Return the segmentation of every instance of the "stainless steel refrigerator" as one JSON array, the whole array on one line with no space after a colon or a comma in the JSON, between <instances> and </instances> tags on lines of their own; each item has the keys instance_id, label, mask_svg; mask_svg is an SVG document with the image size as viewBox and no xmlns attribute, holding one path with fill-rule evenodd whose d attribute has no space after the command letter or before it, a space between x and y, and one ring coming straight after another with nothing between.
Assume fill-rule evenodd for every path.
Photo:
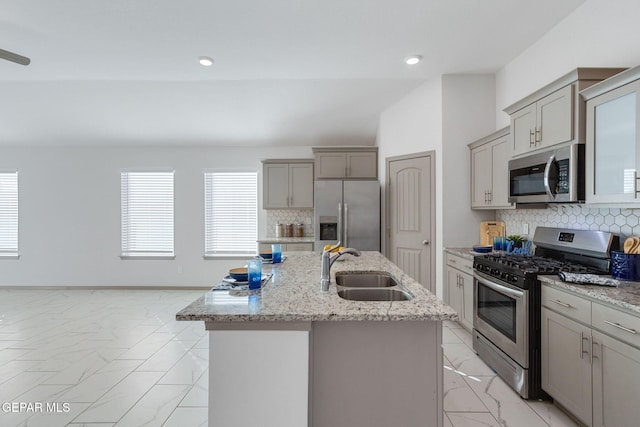
<instances>
[{"instance_id":1,"label":"stainless steel refrigerator","mask_svg":"<svg viewBox=\"0 0 640 427\"><path fill-rule=\"evenodd\" d=\"M351 247L361 250L374 251L380 251L380 185L378 181L332 180L316 180L315 184L314 203L314 213L315 241L314 250L321 251L326 244L334 244L338 241L342 241L342 246Z\"/></svg>"}]
</instances>

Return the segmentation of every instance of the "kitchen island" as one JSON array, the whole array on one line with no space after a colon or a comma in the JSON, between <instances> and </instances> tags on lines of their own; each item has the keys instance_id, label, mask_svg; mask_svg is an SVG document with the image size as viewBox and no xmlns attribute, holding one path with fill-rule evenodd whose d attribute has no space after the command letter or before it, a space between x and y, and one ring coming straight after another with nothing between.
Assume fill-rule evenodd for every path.
<instances>
[{"instance_id":1,"label":"kitchen island","mask_svg":"<svg viewBox=\"0 0 640 427\"><path fill-rule=\"evenodd\" d=\"M378 252L363 252L360 258L344 255L331 269L332 285L327 293L320 292L320 252L288 253L284 264L272 266L265 264L263 271L274 275L260 291L211 291L178 313L177 320L204 321L210 335L209 422L210 426L332 426L369 427L399 425L404 427L442 426L442 320L457 320L456 313ZM413 299L406 301L351 301L338 297L334 274L347 271L388 272Z\"/></svg>"}]
</instances>

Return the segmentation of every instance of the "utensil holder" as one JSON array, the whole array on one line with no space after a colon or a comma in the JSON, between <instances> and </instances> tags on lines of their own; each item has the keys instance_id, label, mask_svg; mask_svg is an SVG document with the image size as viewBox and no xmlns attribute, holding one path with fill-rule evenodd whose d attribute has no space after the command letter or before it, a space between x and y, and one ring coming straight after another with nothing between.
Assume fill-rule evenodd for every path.
<instances>
[{"instance_id":1,"label":"utensil holder","mask_svg":"<svg viewBox=\"0 0 640 427\"><path fill-rule=\"evenodd\" d=\"M640 281L640 254L629 254L617 251L612 251L611 257L612 277L616 279L632 281Z\"/></svg>"}]
</instances>

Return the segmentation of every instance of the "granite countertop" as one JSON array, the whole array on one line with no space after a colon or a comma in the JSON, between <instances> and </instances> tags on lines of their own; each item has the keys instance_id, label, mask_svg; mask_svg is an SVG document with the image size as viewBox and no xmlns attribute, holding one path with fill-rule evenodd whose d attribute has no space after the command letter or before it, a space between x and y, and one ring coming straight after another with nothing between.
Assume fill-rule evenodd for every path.
<instances>
[{"instance_id":1,"label":"granite countertop","mask_svg":"<svg viewBox=\"0 0 640 427\"><path fill-rule=\"evenodd\" d=\"M437 321L458 319L457 313L417 282L405 274L396 266L378 252L363 252L361 257L354 257L347 254L333 264L331 271L331 285L328 293L321 292L319 283L321 262L321 254L314 252L288 252L286 262L275 266L268 264L263 265L263 273L273 273L273 278L259 291L210 291L179 312L175 319L188 321L241 322L252 321L261 322L353 321L364 320L385 321ZM413 300L392 302L350 301L338 297L335 282L336 271L384 271L393 275L403 288L414 296Z\"/></svg>"},{"instance_id":2,"label":"granite countertop","mask_svg":"<svg viewBox=\"0 0 640 427\"><path fill-rule=\"evenodd\" d=\"M626 311L640 317L640 282L620 281L621 285L618 287L614 287L594 285L583 285L564 282L554 275L547 276L538 276L541 282L566 291L585 297L594 301L606 304Z\"/></svg>"},{"instance_id":3,"label":"granite countertop","mask_svg":"<svg viewBox=\"0 0 640 427\"><path fill-rule=\"evenodd\" d=\"M307 236L303 237L261 237L256 241L259 243L279 243L283 244L290 243L315 243L315 238L312 236Z\"/></svg>"},{"instance_id":4,"label":"granite countertop","mask_svg":"<svg viewBox=\"0 0 640 427\"><path fill-rule=\"evenodd\" d=\"M466 259L473 260L473 257L477 255L486 255L483 253L474 252L472 248L445 248L444 251L456 255L460 256Z\"/></svg>"}]
</instances>

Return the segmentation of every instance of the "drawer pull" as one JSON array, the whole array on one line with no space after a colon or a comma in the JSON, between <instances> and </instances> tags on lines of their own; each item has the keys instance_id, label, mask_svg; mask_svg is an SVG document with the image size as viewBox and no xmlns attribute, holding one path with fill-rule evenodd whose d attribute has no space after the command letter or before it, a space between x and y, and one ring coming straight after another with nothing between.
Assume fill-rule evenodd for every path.
<instances>
[{"instance_id":1,"label":"drawer pull","mask_svg":"<svg viewBox=\"0 0 640 427\"><path fill-rule=\"evenodd\" d=\"M571 305L557 300L549 300L552 302L567 308L574 308Z\"/></svg>"},{"instance_id":2,"label":"drawer pull","mask_svg":"<svg viewBox=\"0 0 640 427\"><path fill-rule=\"evenodd\" d=\"M637 334L637 331L633 329L627 328L617 323L612 322L608 321L605 320L604 323L615 327L623 330L632 334Z\"/></svg>"}]
</instances>

